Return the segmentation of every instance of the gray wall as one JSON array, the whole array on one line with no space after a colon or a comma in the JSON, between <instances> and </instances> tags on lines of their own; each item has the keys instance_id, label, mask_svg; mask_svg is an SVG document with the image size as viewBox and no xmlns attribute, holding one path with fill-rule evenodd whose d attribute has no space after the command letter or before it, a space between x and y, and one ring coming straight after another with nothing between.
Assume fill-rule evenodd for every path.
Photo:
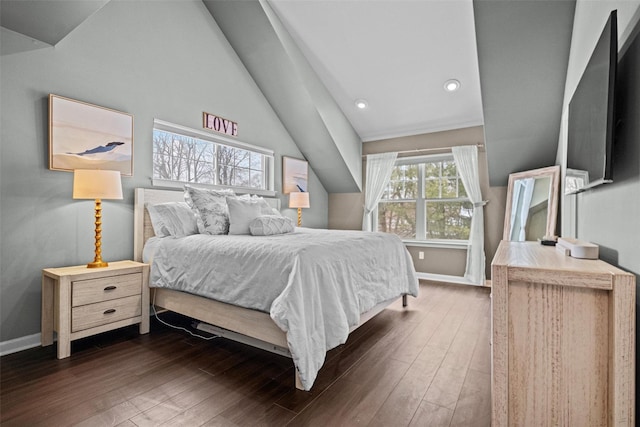
<instances>
[{"instance_id":1,"label":"gray wall","mask_svg":"<svg viewBox=\"0 0 640 427\"><path fill-rule=\"evenodd\" d=\"M0 233L0 301L0 342L40 333L40 272L42 268L83 264L93 259L93 202L71 200L72 173L48 170L48 94L52 93L134 114L134 177L123 179L124 200L103 202L103 259L108 260L131 259L133 252L133 188L149 186L152 173L152 125L155 118L199 129L203 110L239 122L239 140L273 149L276 154L276 190L281 190L281 155L301 158L301 153L231 48L202 2L198 0L177 2L143 1L111 1L54 47L2 56L0 68L1 109ZM305 226L328 227L327 193L311 169L309 187L312 208L303 210ZM295 217L295 210L282 209L287 216ZM287 197L281 197L283 206L287 206Z\"/></svg>"},{"instance_id":2,"label":"gray wall","mask_svg":"<svg viewBox=\"0 0 640 427\"><path fill-rule=\"evenodd\" d=\"M565 84L575 4L575 0L473 0L474 15L486 142L490 181L491 186L507 186L509 174L549 166L554 163L562 106L562 92Z\"/></svg>"},{"instance_id":3,"label":"gray wall","mask_svg":"<svg viewBox=\"0 0 640 427\"><path fill-rule=\"evenodd\" d=\"M605 2L577 1L572 44L564 103L563 128L566 129L567 107L601 31L611 10L618 9L619 58L618 67L618 85L616 106L619 123L614 147L613 182L582 193L563 197L562 212L562 235L571 236L600 245L600 258L636 275L636 291L640 292L640 85L640 23L640 1L609 1ZM566 132L562 132L558 152L558 163L565 166ZM636 396L640 384L636 370ZM636 314L640 309L637 294L636 299ZM636 327L636 344L640 338ZM636 351L636 366L640 363Z\"/></svg>"},{"instance_id":4,"label":"gray wall","mask_svg":"<svg viewBox=\"0 0 640 427\"><path fill-rule=\"evenodd\" d=\"M604 185L576 195L564 196L562 207L562 236L572 236L599 244L602 258L636 274L640 274L640 257L637 252L640 245L640 83L640 39L637 29L640 1L615 1L599 2L579 1L577 5L564 104L563 125L565 130L569 102L602 29L611 10L618 9L619 57L616 107L618 120L617 135L614 145L613 184ZM566 130L560 136L558 163L565 166Z\"/></svg>"}]
</instances>

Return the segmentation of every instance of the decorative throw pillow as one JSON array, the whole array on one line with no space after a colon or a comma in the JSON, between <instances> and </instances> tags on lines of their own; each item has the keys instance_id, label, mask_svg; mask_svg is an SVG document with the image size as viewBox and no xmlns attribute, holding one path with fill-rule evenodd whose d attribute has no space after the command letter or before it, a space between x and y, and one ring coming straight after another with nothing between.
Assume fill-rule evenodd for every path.
<instances>
[{"instance_id":1,"label":"decorative throw pillow","mask_svg":"<svg viewBox=\"0 0 640 427\"><path fill-rule=\"evenodd\" d=\"M249 224L249 228L252 235L257 236L263 236L289 233L294 231L294 223L292 219L279 215L261 215L256 218Z\"/></svg>"},{"instance_id":2,"label":"decorative throw pillow","mask_svg":"<svg viewBox=\"0 0 640 427\"><path fill-rule=\"evenodd\" d=\"M238 198L239 197L227 197L226 199L229 211L229 219L230 223L229 230L229 234L235 235L238 234L250 234L249 224L257 217L261 215L261 205L257 201Z\"/></svg>"},{"instance_id":3,"label":"decorative throw pillow","mask_svg":"<svg viewBox=\"0 0 640 427\"><path fill-rule=\"evenodd\" d=\"M151 204L147 204L146 207L149 214L155 235L159 237L172 236L185 236L199 233L198 230L195 215L186 202L166 202L168 203Z\"/></svg>"},{"instance_id":4,"label":"decorative throw pillow","mask_svg":"<svg viewBox=\"0 0 640 427\"><path fill-rule=\"evenodd\" d=\"M268 202L261 197L256 195L252 195L251 198L252 201L256 201L260 206L262 215L275 215L274 210L279 216L280 212L270 206Z\"/></svg>"},{"instance_id":5,"label":"decorative throw pillow","mask_svg":"<svg viewBox=\"0 0 640 427\"><path fill-rule=\"evenodd\" d=\"M202 234L207 234L216 235L228 233L229 224L229 220L226 196L231 196L235 193L231 190L220 190L197 188L185 184L185 191L184 195L186 203L190 206L196 216L198 231Z\"/></svg>"}]
</instances>

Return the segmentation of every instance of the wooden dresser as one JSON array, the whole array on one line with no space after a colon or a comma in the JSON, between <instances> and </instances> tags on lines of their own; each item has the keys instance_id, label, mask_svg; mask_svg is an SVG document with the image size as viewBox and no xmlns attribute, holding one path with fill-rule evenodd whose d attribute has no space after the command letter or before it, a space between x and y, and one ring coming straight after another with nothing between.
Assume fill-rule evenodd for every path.
<instances>
[{"instance_id":1,"label":"wooden dresser","mask_svg":"<svg viewBox=\"0 0 640 427\"><path fill-rule=\"evenodd\" d=\"M634 426L635 395L635 276L599 260L582 260L563 255L554 248L534 242L514 242L502 241L492 262L492 426Z\"/></svg>"}]
</instances>

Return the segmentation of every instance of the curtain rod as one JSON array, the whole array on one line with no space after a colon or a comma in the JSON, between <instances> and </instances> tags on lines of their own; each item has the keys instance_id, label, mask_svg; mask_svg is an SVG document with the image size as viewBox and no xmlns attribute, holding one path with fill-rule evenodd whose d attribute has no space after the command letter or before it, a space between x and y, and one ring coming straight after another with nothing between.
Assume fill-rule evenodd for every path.
<instances>
[{"instance_id":1,"label":"curtain rod","mask_svg":"<svg viewBox=\"0 0 640 427\"><path fill-rule=\"evenodd\" d=\"M405 154L417 153L435 151L449 151L454 147L452 146L448 147L428 148L419 149L405 150L397 151L398 155ZM480 150L480 149L484 149L484 143L475 143L476 147ZM363 153L362 157L366 157L368 155ZM380 153L369 153L372 154L382 154Z\"/></svg>"}]
</instances>

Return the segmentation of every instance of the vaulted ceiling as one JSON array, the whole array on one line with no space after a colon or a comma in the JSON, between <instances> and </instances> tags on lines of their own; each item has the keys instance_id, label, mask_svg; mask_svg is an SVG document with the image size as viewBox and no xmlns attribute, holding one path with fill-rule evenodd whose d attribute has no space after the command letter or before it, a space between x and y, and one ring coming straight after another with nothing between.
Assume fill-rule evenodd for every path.
<instances>
[{"instance_id":1,"label":"vaulted ceiling","mask_svg":"<svg viewBox=\"0 0 640 427\"><path fill-rule=\"evenodd\" d=\"M364 142L368 141L479 125L483 123L472 0L444 1L395 0L391 1L308 1L270 0L269 2L312 66L338 103ZM456 92L447 92L443 86L450 79L457 79L462 86ZM354 102L363 98L368 104L366 109L358 109Z\"/></svg>"},{"instance_id":2,"label":"vaulted ceiling","mask_svg":"<svg viewBox=\"0 0 640 427\"><path fill-rule=\"evenodd\" d=\"M50 1L46 0L0 0L0 24L2 28L2 55L18 52L54 46L90 16L103 7L109 0L76 1L64 0Z\"/></svg>"},{"instance_id":3,"label":"vaulted ceiling","mask_svg":"<svg viewBox=\"0 0 640 427\"><path fill-rule=\"evenodd\" d=\"M568 0L346 0L278 0L234 1L202 0L277 113L329 192L359 191L360 185L360 142L485 124L485 139L491 185L504 185L510 172L552 165L555 161L575 2ZM28 50L53 46L109 0L80 1L68 0L0 0L2 55ZM459 91L447 93L442 86L447 79L458 79L461 84ZM367 108L360 110L354 105L357 99L366 99Z\"/></svg>"},{"instance_id":4,"label":"vaulted ceiling","mask_svg":"<svg viewBox=\"0 0 640 427\"><path fill-rule=\"evenodd\" d=\"M574 17L575 1L496 1L474 0L474 10L484 117L485 140L491 185L505 185L510 173L554 165L559 140L562 108Z\"/></svg>"}]
</instances>

